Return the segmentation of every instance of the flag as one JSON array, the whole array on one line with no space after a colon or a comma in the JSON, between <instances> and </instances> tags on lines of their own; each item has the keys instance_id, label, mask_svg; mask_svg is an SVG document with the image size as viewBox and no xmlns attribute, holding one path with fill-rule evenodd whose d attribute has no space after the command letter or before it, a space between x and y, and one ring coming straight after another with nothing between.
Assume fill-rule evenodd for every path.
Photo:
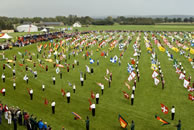
<instances>
[{"instance_id":1,"label":"flag","mask_svg":"<svg viewBox=\"0 0 194 130\"><path fill-rule=\"evenodd\" d=\"M66 94L64 90L62 88L61 90L62 96L64 96Z\"/></svg>"},{"instance_id":2,"label":"flag","mask_svg":"<svg viewBox=\"0 0 194 130\"><path fill-rule=\"evenodd\" d=\"M182 85L186 88L187 88L190 82L188 80L184 79L184 84Z\"/></svg>"},{"instance_id":3,"label":"flag","mask_svg":"<svg viewBox=\"0 0 194 130\"><path fill-rule=\"evenodd\" d=\"M154 78L154 81L155 85L158 85L160 81L158 78Z\"/></svg>"},{"instance_id":4,"label":"flag","mask_svg":"<svg viewBox=\"0 0 194 130\"><path fill-rule=\"evenodd\" d=\"M135 65L135 61L132 57L131 62L131 64Z\"/></svg>"},{"instance_id":5,"label":"flag","mask_svg":"<svg viewBox=\"0 0 194 130\"><path fill-rule=\"evenodd\" d=\"M133 65L130 65L128 62L128 66L127 69L128 73L130 73L134 71Z\"/></svg>"},{"instance_id":6,"label":"flag","mask_svg":"<svg viewBox=\"0 0 194 130\"><path fill-rule=\"evenodd\" d=\"M105 53L103 52L101 52L101 56L104 56Z\"/></svg>"},{"instance_id":7,"label":"flag","mask_svg":"<svg viewBox=\"0 0 194 130\"><path fill-rule=\"evenodd\" d=\"M125 83L125 87L126 85L128 89L130 89L130 85L126 82Z\"/></svg>"},{"instance_id":8,"label":"flag","mask_svg":"<svg viewBox=\"0 0 194 130\"><path fill-rule=\"evenodd\" d=\"M128 123L119 113L118 119L122 128L126 128L128 124Z\"/></svg>"},{"instance_id":9,"label":"flag","mask_svg":"<svg viewBox=\"0 0 194 130\"><path fill-rule=\"evenodd\" d=\"M166 114L168 114L168 108L163 104L161 104L161 108L163 113Z\"/></svg>"},{"instance_id":10,"label":"flag","mask_svg":"<svg viewBox=\"0 0 194 130\"><path fill-rule=\"evenodd\" d=\"M90 59L90 64L93 64L95 61L94 60L90 58L89 61Z\"/></svg>"},{"instance_id":11,"label":"flag","mask_svg":"<svg viewBox=\"0 0 194 130\"><path fill-rule=\"evenodd\" d=\"M24 65L19 63L19 66L23 66Z\"/></svg>"},{"instance_id":12,"label":"flag","mask_svg":"<svg viewBox=\"0 0 194 130\"><path fill-rule=\"evenodd\" d=\"M44 104L47 105L48 105L48 101L45 97Z\"/></svg>"},{"instance_id":13,"label":"flag","mask_svg":"<svg viewBox=\"0 0 194 130\"><path fill-rule=\"evenodd\" d=\"M155 70L152 74L152 78L156 78L158 75L158 74Z\"/></svg>"},{"instance_id":14,"label":"flag","mask_svg":"<svg viewBox=\"0 0 194 130\"><path fill-rule=\"evenodd\" d=\"M128 80L129 82L135 78L136 74L136 73L133 72L129 75Z\"/></svg>"},{"instance_id":15,"label":"flag","mask_svg":"<svg viewBox=\"0 0 194 130\"><path fill-rule=\"evenodd\" d=\"M89 104L89 109L91 112L91 107L90 107L92 104L91 100L89 99L88 98Z\"/></svg>"},{"instance_id":16,"label":"flag","mask_svg":"<svg viewBox=\"0 0 194 130\"><path fill-rule=\"evenodd\" d=\"M156 115L155 114L155 118L164 124L161 125L166 125L171 124L158 116Z\"/></svg>"},{"instance_id":17,"label":"flag","mask_svg":"<svg viewBox=\"0 0 194 130\"><path fill-rule=\"evenodd\" d=\"M122 91L124 95L125 98L128 99L129 99L129 95L124 91Z\"/></svg>"},{"instance_id":18,"label":"flag","mask_svg":"<svg viewBox=\"0 0 194 130\"><path fill-rule=\"evenodd\" d=\"M183 73L180 73L179 79L182 80L186 77L185 76Z\"/></svg>"},{"instance_id":19,"label":"flag","mask_svg":"<svg viewBox=\"0 0 194 130\"><path fill-rule=\"evenodd\" d=\"M91 91L91 98L94 99L95 99L95 93L94 95L93 91Z\"/></svg>"},{"instance_id":20,"label":"flag","mask_svg":"<svg viewBox=\"0 0 194 130\"><path fill-rule=\"evenodd\" d=\"M60 64L56 64L56 67L64 68L64 66Z\"/></svg>"},{"instance_id":21,"label":"flag","mask_svg":"<svg viewBox=\"0 0 194 130\"><path fill-rule=\"evenodd\" d=\"M5 89L6 88L2 88L0 91L2 94L3 92L2 93L3 89Z\"/></svg>"},{"instance_id":22,"label":"flag","mask_svg":"<svg viewBox=\"0 0 194 130\"><path fill-rule=\"evenodd\" d=\"M159 68L155 65L157 64L152 64L151 67L151 69L157 71L158 69Z\"/></svg>"},{"instance_id":23,"label":"flag","mask_svg":"<svg viewBox=\"0 0 194 130\"><path fill-rule=\"evenodd\" d=\"M106 74L108 75L109 74L109 70L107 68L106 70Z\"/></svg>"},{"instance_id":24,"label":"flag","mask_svg":"<svg viewBox=\"0 0 194 130\"><path fill-rule=\"evenodd\" d=\"M190 94L188 94L188 99L193 101L194 100L194 96L193 96Z\"/></svg>"},{"instance_id":25,"label":"flag","mask_svg":"<svg viewBox=\"0 0 194 130\"><path fill-rule=\"evenodd\" d=\"M181 70L177 68L176 69L176 73L180 74L181 72Z\"/></svg>"},{"instance_id":26,"label":"flag","mask_svg":"<svg viewBox=\"0 0 194 130\"><path fill-rule=\"evenodd\" d=\"M28 94L30 94L30 91L28 87L27 90Z\"/></svg>"},{"instance_id":27,"label":"flag","mask_svg":"<svg viewBox=\"0 0 194 130\"><path fill-rule=\"evenodd\" d=\"M105 80L109 81L107 80L110 80L105 76L104 75Z\"/></svg>"},{"instance_id":28,"label":"flag","mask_svg":"<svg viewBox=\"0 0 194 130\"><path fill-rule=\"evenodd\" d=\"M193 88L189 86L188 89L189 92L193 92L194 90L194 88Z\"/></svg>"},{"instance_id":29,"label":"flag","mask_svg":"<svg viewBox=\"0 0 194 130\"><path fill-rule=\"evenodd\" d=\"M73 119L81 119L81 115L80 117L77 113L73 112L71 113L76 117Z\"/></svg>"}]
</instances>

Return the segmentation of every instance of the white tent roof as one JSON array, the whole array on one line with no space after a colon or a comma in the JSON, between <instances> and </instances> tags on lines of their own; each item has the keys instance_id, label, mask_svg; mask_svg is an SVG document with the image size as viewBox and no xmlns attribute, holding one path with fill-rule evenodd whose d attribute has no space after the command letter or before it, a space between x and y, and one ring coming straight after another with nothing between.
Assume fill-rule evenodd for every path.
<instances>
[{"instance_id":1,"label":"white tent roof","mask_svg":"<svg viewBox=\"0 0 194 130\"><path fill-rule=\"evenodd\" d=\"M42 32L47 32L47 29L45 28L40 31Z\"/></svg>"},{"instance_id":2,"label":"white tent roof","mask_svg":"<svg viewBox=\"0 0 194 130\"><path fill-rule=\"evenodd\" d=\"M6 32L4 35L0 37L0 39L11 39L12 37L13 36L9 36Z\"/></svg>"}]
</instances>

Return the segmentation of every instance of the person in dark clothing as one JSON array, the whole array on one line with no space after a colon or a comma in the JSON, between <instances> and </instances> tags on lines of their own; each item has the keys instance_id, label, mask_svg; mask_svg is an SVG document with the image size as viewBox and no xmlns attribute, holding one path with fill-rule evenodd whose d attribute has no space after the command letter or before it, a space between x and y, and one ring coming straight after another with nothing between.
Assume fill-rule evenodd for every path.
<instances>
[{"instance_id":1,"label":"person in dark clothing","mask_svg":"<svg viewBox=\"0 0 194 130\"><path fill-rule=\"evenodd\" d=\"M180 119L178 125L176 125L177 129L177 130L181 130L181 121Z\"/></svg>"},{"instance_id":2,"label":"person in dark clothing","mask_svg":"<svg viewBox=\"0 0 194 130\"><path fill-rule=\"evenodd\" d=\"M1 119L2 115L2 111L0 107L0 125L2 121L2 117Z\"/></svg>"},{"instance_id":3,"label":"person in dark clothing","mask_svg":"<svg viewBox=\"0 0 194 130\"><path fill-rule=\"evenodd\" d=\"M22 115L21 111L18 118L18 122L21 127L22 124Z\"/></svg>"},{"instance_id":4,"label":"person in dark clothing","mask_svg":"<svg viewBox=\"0 0 194 130\"><path fill-rule=\"evenodd\" d=\"M60 79L62 79L62 72L60 72Z\"/></svg>"},{"instance_id":5,"label":"person in dark clothing","mask_svg":"<svg viewBox=\"0 0 194 130\"><path fill-rule=\"evenodd\" d=\"M131 130L135 130L135 125L133 119L131 125Z\"/></svg>"},{"instance_id":6,"label":"person in dark clothing","mask_svg":"<svg viewBox=\"0 0 194 130\"><path fill-rule=\"evenodd\" d=\"M13 119L14 125L14 130L17 130L17 117L15 115Z\"/></svg>"},{"instance_id":7,"label":"person in dark clothing","mask_svg":"<svg viewBox=\"0 0 194 130\"><path fill-rule=\"evenodd\" d=\"M87 118L85 122L86 122L86 130L89 130L89 117L87 115Z\"/></svg>"}]
</instances>

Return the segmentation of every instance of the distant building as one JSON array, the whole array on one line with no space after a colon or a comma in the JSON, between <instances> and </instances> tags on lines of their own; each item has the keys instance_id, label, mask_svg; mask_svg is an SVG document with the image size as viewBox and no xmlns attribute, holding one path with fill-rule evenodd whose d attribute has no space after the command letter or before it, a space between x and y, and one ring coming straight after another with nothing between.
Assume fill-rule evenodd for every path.
<instances>
[{"instance_id":1,"label":"distant building","mask_svg":"<svg viewBox=\"0 0 194 130\"><path fill-rule=\"evenodd\" d=\"M40 22L39 25L42 26L63 26L65 24L62 22Z\"/></svg>"},{"instance_id":2,"label":"distant building","mask_svg":"<svg viewBox=\"0 0 194 130\"><path fill-rule=\"evenodd\" d=\"M29 25L31 24L27 25L21 25L17 27L17 31L20 32L37 32L38 31L38 27L34 25Z\"/></svg>"},{"instance_id":3,"label":"distant building","mask_svg":"<svg viewBox=\"0 0 194 130\"><path fill-rule=\"evenodd\" d=\"M75 22L73 25L73 27L82 27L82 26L80 22Z\"/></svg>"}]
</instances>

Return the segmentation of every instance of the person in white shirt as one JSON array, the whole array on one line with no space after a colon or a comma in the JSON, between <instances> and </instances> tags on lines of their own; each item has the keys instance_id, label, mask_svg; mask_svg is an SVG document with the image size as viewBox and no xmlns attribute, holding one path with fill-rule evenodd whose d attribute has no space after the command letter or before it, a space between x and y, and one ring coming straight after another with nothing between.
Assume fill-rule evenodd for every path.
<instances>
[{"instance_id":1,"label":"person in white shirt","mask_svg":"<svg viewBox=\"0 0 194 130\"><path fill-rule=\"evenodd\" d=\"M96 107L94 103L91 105L92 112L92 116L95 116L95 109Z\"/></svg>"},{"instance_id":2,"label":"person in white shirt","mask_svg":"<svg viewBox=\"0 0 194 130\"><path fill-rule=\"evenodd\" d=\"M33 100L33 89L30 89L30 93L29 91L30 95L30 99Z\"/></svg>"},{"instance_id":3,"label":"person in white shirt","mask_svg":"<svg viewBox=\"0 0 194 130\"><path fill-rule=\"evenodd\" d=\"M103 96L104 90L104 85L101 85L101 90Z\"/></svg>"},{"instance_id":4,"label":"person in white shirt","mask_svg":"<svg viewBox=\"0 0 194 130\"><path fill-rule=\"evenodd\" d=\"M73 93L75 93L76 89L75 83L73 86Z\"/></svg>"},{"instance_id":5,"label":"person in white shirt","mask_svg":"<svg viewBox=\"0 0 194 130\"><path fill-rule=\"evenodd\" d=\"M69 90L66 94L67 99L67 103L70 103L70 94Z\"/></svg>"},{"instance_id":6,"label":"person in white shirt","mask_svg":"<svg viewBox=\"0 0 194 130\"><path fill-rule=\"evenodd\" d=\"M45 85L43 83L42 88L43 92L45 89Z\"/></svg>"},{"instance_id":7,"label":"person in white shirt","mask_svg":"<svg viewBox=\"0 0 194 130\"><path fill-rule=\"evenodd\" d=\"M15 72L16 72L14 68L13 70L13 77L15 77Z\"/></svg>"},{"instance_id":8,"label":"person in white shirt","mask_svg":"<svg viewBox=\"0 0 194 130\"><path fill-rule=\"evenodd\" d=\"M133 86L132 89L132 94L135 94L135 86Z\"/></svg>"},{"instance_id":9,"label":"person in white shirt","mask_svg":"<svg viewBox=\"0 0 194 130\"><path fill-rule=\"evenodd\" d=\"M56 79L53 75L52 80L53 78L53 85L55 85L55 81Z\"/></svg>"},{"instance_id":10,"label":"person in white shirt","mask_svg":"<svg viewBox=\"0 0 194 130\"><path fill-rule=\"evenodd\" d=\"M4 87L2 90L3 96L5 96L6 89Z\"/></svg>"},{"instance_id":11,"label":"person in white shirt","mask_svg":"<svg viewBox=\"0 0 194 130\"><path fill-rule=\"evenodd\" d=\"M133 105L134 101L134 94L132 92L131 97L131 105Z\"/></svg>"},{"instance_id":12,"label":"person in white shirt","mask_svg":"<svg viewBox=\"0 0 194 130\"><path fill-rule=\"evenodd\" d=\"M99 104L99 93L96 93L96 104Z\"/></svg>"},{"instance_id":13,"label":"person in white shirt","mask_svg":"<svg viewBox=\"0 0 194 130\"><path fill-rule=\"evenodd\" d=\"M56 105L55 101L52 101L51 105L52 109L52 114L55 114L55 105Z\"/></svg>"},{"instance_id":14,"label":"person in white shirt","mask_svg":"<svg viewBox=\"0 0 194 130\"><path fill-rule=\"evenodd\" d=\"M28 85L28 76L26 74L26 82Z\"/></svg>"},{"instance_id":15,"label":"person in white shirt","mask_svg":"<svg viewBox=\"0 0 194 130\"><path fill-rule=\"evenodd\" d=\"M37 76L37 71L34 71L34 77L36 80Z\"/></svg>"},{"instance_id":16,"label":"person in white shirt","mask_svg":"<svg viewBox=\"0 0 194 130\"><path fill-rule=\"evenodd\" d=\"M2 77L3 83L5 83L5 76L3 72Z\"/></svg>"},{"instance_id":17,"label":"person in white shirt","mask_svg":"<svg viewBox=\"0 0 194 130\"><path fill-rule=\"evenodd\" d=\"M16 88L16 83L14 81L13 85L14 91Z\"/></svg>"},{"instance_id":18,"label":"person in white shirt","mask_svg":"<svg viewBox=\"0 0 194 130\"><path fill-rule=\"evenodd\" d=\"M84 82L84 80L81 76L80 80L81 82L81 86L83 86Z\"/></svg>"},{"instance_id":19,"label":"person in white shirt","mask_svg":"<svg viewBox=\"0 0 194 130\"><path fill-rule=\"evenodd\" d=\"M172 106L171 113L171 120L174 120L175 114L175 108L176 107Z\"/></svg>"}]
</instances>

